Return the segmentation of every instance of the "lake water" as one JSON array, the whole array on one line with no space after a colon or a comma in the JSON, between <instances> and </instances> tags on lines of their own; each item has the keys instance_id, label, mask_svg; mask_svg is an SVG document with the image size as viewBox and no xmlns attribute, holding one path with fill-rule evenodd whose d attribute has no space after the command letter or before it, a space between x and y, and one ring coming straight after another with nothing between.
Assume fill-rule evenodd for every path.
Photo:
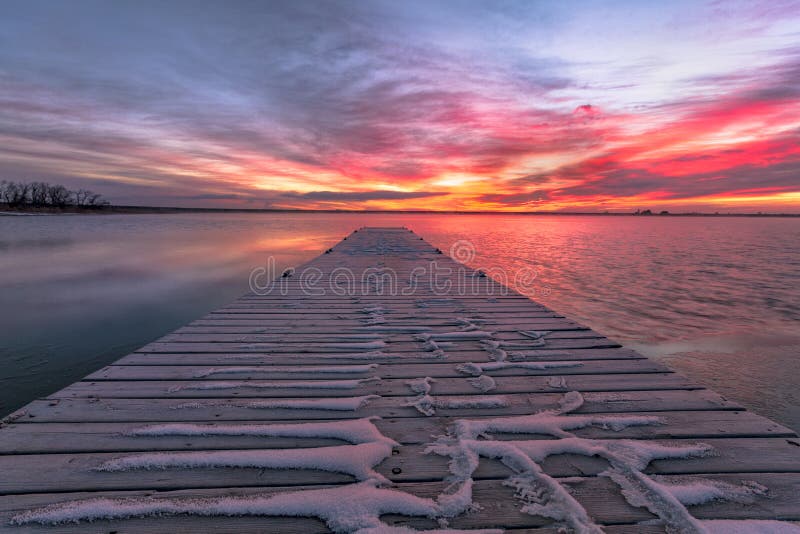
<instances>
[{"instance_id":1,"label":"lake water","mask_svg":"<svg viewBox=\"0 0 800 534\"><path fill-rule=\"evenodd\" d=\"M475 252L468 265L492 271L503 269L512 285L552 308L654 358L762 414L800 430L800 218L709 218L419 214L275 214L210 214L0 217L0 415L56 390L246 292L249 273L273 258L278 271L312 258L360 226L407 226L446 252L454 244Z\"/></svg>"}]
</instances>

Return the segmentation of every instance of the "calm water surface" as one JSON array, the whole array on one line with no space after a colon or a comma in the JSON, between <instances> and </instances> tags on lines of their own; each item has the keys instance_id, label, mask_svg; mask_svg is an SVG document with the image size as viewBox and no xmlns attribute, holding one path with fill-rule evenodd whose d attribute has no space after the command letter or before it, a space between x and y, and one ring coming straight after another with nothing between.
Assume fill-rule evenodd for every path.
<instances>
[{"instance_id":1,"label":"calm water surface","mask_svg":"<svg viewBox=\"0 0 800 534\"><path fill-rule=\"evenodd\" d=\"M0 217L0 415L54 391L246 292L249 272L273 257L279 270L312 258L359 226L406 225L446 252L458 240L470 240L476 252L470 267L505 270L515 285L514 272L536 273L534 278L518 288L546 305L668 365L763 414L800 429L800 219L702 218L387 214L182 214L152 215Z\"/></svg>"}]
</instances>

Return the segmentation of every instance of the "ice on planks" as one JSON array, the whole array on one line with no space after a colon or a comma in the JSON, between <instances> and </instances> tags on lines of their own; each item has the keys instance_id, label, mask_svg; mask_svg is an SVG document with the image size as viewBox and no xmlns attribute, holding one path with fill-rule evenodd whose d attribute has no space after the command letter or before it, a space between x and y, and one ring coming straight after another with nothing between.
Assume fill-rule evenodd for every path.
<instances>
[{"instance_id":1,"label":"ice on planks","mask_svg":"<svg viewBox=\"0 0 800 534\"><path fill-rule=\"evenodd\" d=\"M171 407L171 409L203 409L224 407L228 408L265 409L317 410L332 411L358 411L374 399L382 398L378 395L364 395L366 396L346 397L312 398L292 399L276 399L252 401L201 401L184 403Z\"/></svg>"},{"instance_id":2,"label":"ice on planks","mask_svg":"<svg viewBox=\"0 0 800 534\"><path fill-rule=\"evenodd\" d=\"M117 472L133 470L149 470L223 468L289 469L305 469L347 474L360 481L374 479L388 485L389 481L372 469L392 455L392 445L385 442L372 442L351 445L305 448L279 449L262 449L158 452L130 454L104 462L95 471Z\"/></svg>"},{"instance_id":3,"label":"ice on planks","mask_svg":"<svg viewBox=\"0 0 800 534\"><path fill-rule=\"evenodd\" d=\"M185 423L171 423L147 425L132 429L128 434L134 436L243 436L276 437L319 438L337 439L354 444L380 442L395 446L396 442L384 436L373 422L377 417L318 422L279 424L260 424L256 423L240 424L209 423L205 424Z\"/></svg>"},{"instance_id":4,"label":"ice on planks","mask_svg":"<svg viewBox=\"0 0 800 534\"><path fill-rule=\"evenodd\" d=\"M559 480L545 473L540 465L550 456L570 454L604 458L610 465L602 474L617 484L630 505L648 508L670 531L689 532L708 532L703 522L693 517L685 507L720 499L746 502L765 493L765 488L754 483L736 485L695 479L682 483L668 482L666 478L644 474L644 470L653 460L701 457L713 453L712 447L702 443L674 446L640 440L590 439L574 436L570 431L594 425L617 431L633 426L660 424L657 417L630 415L571 415L584 404L579 392L568 392L560 402L560 408L523 416L456 420L448 434L427 448L428 452L450 457L451 480L456 493L471 493L472 477L482 458L498 459L515 473L504 484L514 488L523 512L550 518L571 531L592 534L604 532ZM556 439L514 440L496 440L491 438L492 433L543 435Z\"/></svg>"},{"instance_id":5,"label":"ice on planks","mask_svg":"<svg viewBox=\"0 0 800 534\"><path fill-rule=\"evenodd\" d=\"M204 378L222 375L233 375L263 373L284 374L363 374L368 373L377 368L379 364L362 364L358 365L302 366L237 366L200 369L193 374L193 378Z\"/></svg>"},{"instance_id":6,"label":"ice on planks","mask_svg":"<svg viewBox=\"0 0 800 534\"><path fill-rule=\"evenodd\" d=\"M439 502L400 491L378 487L378 481L373 479L359 483L329 488L265 494L235 495L201 498L155 497L149 496L130 498L98 498L65 502L16 514L10 521L15 525L39 524L54 525L67 523L163 516L190 515L208 517L254 516L259 517L313 517L321 519L335 534L408 534L416 531L405 527L393 527L379 520L382 515L397 514L412 517L436 518L443 516L443 507ZM475 534L499 534L500 530L484 530L464 531L443 529L432 531L442 534L457 534L461 532Z\"/></svg>"},{"instance_id":7,"label":"ice on planks","mask_svg":"<svg viewBox=\"0 0 800 534\"><path fill-rule=\"evenodd\" d=\"M380 381L380 377L369 377L371 378L348 380L324 380L302 381L276 381L272 382L244 380L240 381L213 381L194 383L170 387L169 392L222 390L239 389L327 389L338 390L357 389L367 384Z\"/></svg>"}]
</instances>

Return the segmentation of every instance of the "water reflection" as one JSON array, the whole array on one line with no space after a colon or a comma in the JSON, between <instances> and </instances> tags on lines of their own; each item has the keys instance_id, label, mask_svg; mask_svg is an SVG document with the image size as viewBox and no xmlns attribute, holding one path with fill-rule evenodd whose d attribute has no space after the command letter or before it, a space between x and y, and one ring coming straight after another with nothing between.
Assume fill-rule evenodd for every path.
<instances>
[{"instance_id":1,"label":"water reflection","mask_svg":"<svg viewBox=\"0 0 800 534\"><path fill-rule=\"evenodd\" d=\"M797 391L800 301L800 219L569 217L501 215L363 214L280 214L211 214L26 217L0 217L0 317L3 327L0 343L0 412L5 412L71 382L245 292L249 272L272 256L279 271L312 258L358 226L408 226L445 251L457 240L471 240L477 253L470 266L491 270L501 268L512 274L524 268L536 271L534 283L518 288L557 310L687 372L691 377L800 429Z\"/></svg>"}]
</instances>

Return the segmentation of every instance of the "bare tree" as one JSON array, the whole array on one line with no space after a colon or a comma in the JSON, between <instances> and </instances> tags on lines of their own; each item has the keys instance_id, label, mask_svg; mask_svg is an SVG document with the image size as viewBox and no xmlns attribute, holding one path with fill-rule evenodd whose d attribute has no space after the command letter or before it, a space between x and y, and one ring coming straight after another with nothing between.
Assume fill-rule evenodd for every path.
<instances>
[{"instance_id":1,"label":"bare tree","mask_svg":"<svg viewBox=\"0 0 800 534\"><path fill-rule=\"evenodd\" d=\"M101 195L85 189L80 189L73 193L73 199L76 206L85 207L90 207L95 208L105 206L109 204L108 201L102 199Z\"/></svg>"},{"instance_id":2,"label":"bare tree","mask_svg":"<svg viewBox=\"0 0 800 534\"><path fill-rule=\"evenodd\" d=\"M15 186L16 185L12 182L4 180L0 183L0 201L9 205L9 201L14 194L12 191Z\"/></svg>"},{"instance_id":3,"label":"bare tree","mask_svg":"<svg viewBox=\"0 0 800 534\"><path fill-rule=\"evenodd\" d=\"M3 191L3 201L10 206L15 207L27 203L29 199L30 185L25 183L10 182L6 182Z\"/></svg>"},{"instance_id":4,"label":"bare tree","mask_svg":"<svg viewBox=\"0 0 800 534\"><path fill-rule=\"evenodd\" d=\"M49 184L42 182L32 182L30 185L30 204L34 206L45 206L48 202L48 192Z\"/></svg>"},{"instance_id":5,"label":"bare tree","mask_svg":"<svg viewBox=\"0 0 800 534\"><path fill-rule=\"evenodd\" d=\"M71 203L72 193L67 188L62 185L49 185L47 189L47 199L50 206L62 208Z\"/></svg>"},{"instance_id":6,"label":"bare tree","mask_svg":"<svg viewBox=\"0 0 800 534\"><path fill-rule=\"evenodd\" d=\"M39 182L24 183L3 180L0 184L0 202L5 203L11 207L17 207L23 205L28 205L38 207L46 206L51 207L64 208L71 205L94 209L108 206L109 202L102 199L101 195L85 189L80 189L76 191L71 191L62 185Z\"/></svg>"},{"instance_id":7,"label":"bare tree","mask_svg":"<svg viewBox=\"0 0 800 534\"><path fill-rule=\"evenodd\" d=\"M107 206L111 203L106 200L102 199L101 195L87 191L88 194L86 202L86 206L95 208Z\"/></svg>"},{"instance_id":8,"label":"bare tree","mask_svg":"<svg viewBox=\"0 0 800 534\"><path fill-rule=\"evenodd\" d=\"M83 206L87 205L89 197L92 193L90 191L83 189L76 190L73 195L73 198L76 206Z\"/></svg>"}]
</instances>

